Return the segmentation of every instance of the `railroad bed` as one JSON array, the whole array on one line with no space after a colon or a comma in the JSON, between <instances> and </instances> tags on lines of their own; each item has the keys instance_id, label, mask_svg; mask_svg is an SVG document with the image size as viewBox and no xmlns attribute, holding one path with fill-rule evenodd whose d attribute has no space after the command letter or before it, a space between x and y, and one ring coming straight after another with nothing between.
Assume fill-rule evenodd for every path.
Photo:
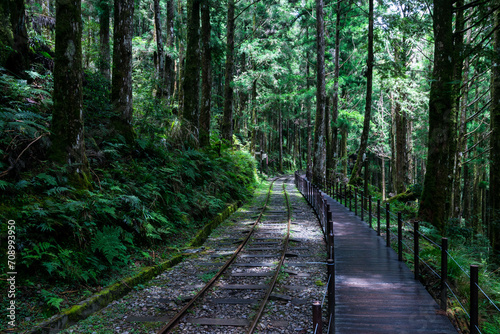
<instances>
[{"instance_id":1,"label":"railroad bed","mask_svg":"<svg viewBox=\"0 0 500 334\"><path fill-rule=\"evenodd\" d=\"M326 286L325 246L322 233L314 213L294 186L292 176L275 179L270 193L266 190L257 193L252 201L241 208L216 229L195 255L155 278L141 288L119 300L113 302L104 309L65 331L67 333L214 333L248 333L254 330L260 333L307 333L312 331L311 303L316 300L322 301ZM229 266L217 279L213 277L225 266ZM205 290L198 300L192 300L201 290ZM212 287L205 287L206 282L214 281ZM234 260L228 265L228 260L234 256ZM241 248L239 255L233 255ZM187 309L183 315L178 312Z\"/></svg>"}]
</instances>

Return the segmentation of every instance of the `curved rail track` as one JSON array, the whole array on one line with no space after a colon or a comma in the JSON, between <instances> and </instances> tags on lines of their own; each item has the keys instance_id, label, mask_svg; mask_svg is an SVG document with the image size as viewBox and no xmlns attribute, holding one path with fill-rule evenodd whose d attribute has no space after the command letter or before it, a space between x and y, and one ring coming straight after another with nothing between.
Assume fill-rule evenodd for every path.
<instances>
[{"instance_id":1,"label":"curved rail track","mask_svg":"<svg viewBox=\"0 0 500 334\"><path fill-rule=\"evenodd\" d=\"M186 313L195 308L201 308L211 301L206 297L211 293L223 276L230 277L231 284L225 285L238 289L246 289L251 290L252 288L263 290L263 284L249 286L244 284L245 277L259 277L268 278L265 282L266 292L258 301L258 309L245 308L242 312L247 314L241 314L240 319L250 319L247 321L243 321L244 325L237 325L244 327L247 334L255 331L280 274L287 252L290 235L291 215L289 198L285 186L286 178L275 178L269 188L265 204L262 208L258 217L251 226L249 232L230 258L223 264L219 270L179 312L163 327L158 332L159 334L170 333L180 323L186 320ZM244 256L251 257L255 256L280 258L272 263L275 267L266 271L270 262L261 266L257 263L247 263L243 261L238 265L235 260L240 261ZM239 267L251 268L255 270L242 272ZM255 255L255 252L268 252L269 254ZM281 249L280 254L276 254L277 247ZM217 324L224 324L223 318L217 320L222 320ZM281 184L282 189L277 192L276 190ZM225 324L230 325L227 321ZM276 247L268 247L271 245Z\"/></svg>"}]
</instances>

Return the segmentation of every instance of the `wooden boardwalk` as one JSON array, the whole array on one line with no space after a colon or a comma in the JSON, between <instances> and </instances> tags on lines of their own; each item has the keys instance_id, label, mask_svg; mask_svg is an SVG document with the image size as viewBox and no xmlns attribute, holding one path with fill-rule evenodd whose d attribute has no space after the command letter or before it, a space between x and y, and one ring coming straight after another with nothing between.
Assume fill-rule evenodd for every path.
<instances>
[{"instance_id":1,"label":"wooden boardwalk","mask_svg":"<svg viewBox=\"0 0 500 334\"><path fill-rule=\"evenodd\" d=\"M446 316L439 313L439 306L421 284L414 279L414 275L403 262L399 262L396 252L390 248L385 246L385 239L377 236L375 231L351 212L336 201L326 196L333 214L335 243L336 281L335 333L359 334L364 333L406 334L425 333L458 333Z\"/></svg>"}]
</instances>

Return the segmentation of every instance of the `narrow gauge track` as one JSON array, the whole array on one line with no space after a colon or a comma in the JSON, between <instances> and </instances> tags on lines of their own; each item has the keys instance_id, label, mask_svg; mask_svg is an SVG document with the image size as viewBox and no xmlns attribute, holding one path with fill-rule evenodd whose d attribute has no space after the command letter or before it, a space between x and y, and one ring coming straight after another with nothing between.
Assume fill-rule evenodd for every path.
<instances>
[{"instance_id":1,"label":"narrow gauge track","mask_svg":"<svg viewBox=\"0 0 500 334\"><path fill-rule=\"evenodd\" d=\"M245 314L241 314L240 319L236 319L237 325L234 319L227 321L215 318L211 319L214 325L233 325L245 327L246 333L253 333L256 329L262 314L274 288L284 262L287 252L290 234L291 216L289 198L285 186L286 178L275 178L269 188L265 204L258 217L252 225L247 235L229 259L225 262L217 273L166 325L159 330L157 334L170 333L180 322L184 321L189 310L202 307L211 302L205 297L213 289L216 283L224 276L230 276L233 282L225 287L236 289L244 289L245 284L238 284L246 277L272 277L270 282L266 281L266 291L258 302L258 311L248 308ZM251 257L255 256L268 258L272 257L280 259L273 262L275 268L258 272L243 272L237 269L237 273L231 275L229 269L234 269L235 259L242 259L244 256ZM243 263L238 266L257 269L266 267L270 264ZM263 284L246 286L249 290L254 289L262 289ZM279 255L275 253L278 247L282 249ZM273 242L258 242L262 240L273 240ZM261 255L252 255L253 252L259 252ZM235 300L226 300L230 305ZM283 212L283 201L287 209ZM262 252L268 252L273 254L262 254ZM248 302L254 302L250 298ZM208 319L203 319L206 323ZM279 191L274 190L277 187ZM285 232L283 237L283 228ZM277 247L268 247L272 245ZM280 234L281 238L277 239Z\"/></svg>"}]
</instances>

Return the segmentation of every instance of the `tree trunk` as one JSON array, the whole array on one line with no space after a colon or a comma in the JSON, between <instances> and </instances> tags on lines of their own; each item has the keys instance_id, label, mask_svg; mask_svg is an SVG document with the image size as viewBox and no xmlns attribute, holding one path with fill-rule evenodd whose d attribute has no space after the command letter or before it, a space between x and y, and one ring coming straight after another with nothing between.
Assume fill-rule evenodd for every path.
<instances>
[{"instance_id":1,"label":"tree trunk","mask_svg":"<svg viewBox=\"0 0 500 334\"><path fill-rule=\"evenodd\" d=\"M88 163L85 153L82 90L82 35L81 0L74 0L70 1L56 1L56 31L55 54L54 83L54 92L53 99L54 105L51 128L52 134L51 158L58 164L69 164L70 183L78 188L86 188L90 185Z\"/></svg>"},{"instance_id":2,"label":"tree trunk","mask_svg":"<svg viewBox=\"0 0 500 334\"><path fill-rule=\"evenodd\" d=\"M312 180L312 140L313 142L312 135L312 123L311 125L312 112L310 102L310 100L307 96L305 103L306 103L307 117L307 153L306 170L306 174L309 179ZM307 50L306 55L306 86L308 93L310 88L310 72L309 59L311 59L309 50ZM310 39L309 38L309 28L310 27L306 26L306 40Z\"/></svg>"},{"instance_id":3,"label":"tree trunk","mask_svg":"<svg viewBox=\"0 0 500 334\"><path fill-rule=\"evenodd\" d=\"M402 110L401 102L399 100L395 102L395 113L396 137L395 141L396 155L396 169L395 186L396 194L399 194L405 192L408 185L409 184L408 179L409 170L408 166L407 147L407 132L408 122L406 112ZM404 101L404 95L402 98Z\"/></svg>"},{"instance_id":4,"label":"tree trunk","mask_svg":"<svg viewBox=\"0 0 500 334\"><path fill-rule=\"evenodd\" d=\"M112 100L114 116L112 118L112 127L115 132L123 137L128 144L132 144L134 140L135 136L132 124L133 109L132 96L132 49L134 0L115 0L114 25L113 63L112 86Z\"/></svg>"},{"instance_id":5,"label":"tree trunk","mask_svg":"<svg viewBox=\"0 0 500 334\"><path fill-rule=\"evenodd\" d=\"M342 162L342 169L343 177L347 179L347 167L348 163L347 150L347 143L348 131L345 125L340 130L341 134L340 153L340 158Z\"/></svg>"},{"instance_id":6,"label":"tree trunk","mask_svg":"<svg viewBox=\"0 0 500 334\"><path fill-rule=\"evenodd\" d=\"M156 96L159 98L165 97L167 93L166 90L164 77L165 73L165 63L164 48L162 34L160 14L161 14L159 0L154 0L154 23L156 36L157 52L157 88Z\"/></svg>"},{"instance_id":7,"label":"tree trunk","mask_svg":"<svg viewBox=\"0 0 500 334\"><path fill-rule=\"evenodd\" d=\"M212 86L211 65L211 55L210 36L211 32L210 17L210 9L208 1L203 1L201 5L202 27L202 59L201 57L202 65L202 97L200 115L200 146L205 147L210 145L210 132L211 110L211 90Z\"/></svg>"},{"instance_id":8,"label":"tree trunk","mask_svg":"<svg viewBox=\"0 0 500 334\"><path fill-rule=\"evenodd\" d=\"M372 94L373 72L373 64L374 60L373 47L373 16L374 18L373 9L373 0L369 0L369 14L368 47L367 72L367 83L366 96L365 113L363 125L363 129L360 141L360 146L358 152L356 161L352 171L349 183L352 184L356 182L356 180L360 173L362 167L364 154L365 155L368 142L368 137L370 129Z\"/></svg>"},{"instance_id":9,"label":"tree trunk","mask_svg":"<svg viewBox=\"0 0 500 334\"><path fill-rule=\"evenodd\" d=\"M492 228L492 244L495 255L500 255L500 32L497 28L494 33L494 48L492 72L491 101L491 122L490 149L490 204ZM500 23L500 10L497 9L495 13L495 23L497 27Z\"/></svg>"},{"instance_id":10,"label":"tree trunk","mask_svg":"<svg viewBox=\"0 0 500 334\"><path fill-rule=\"evenodd\" d=\"M326 97L325 110L325 126L326 148L326 180L332 180L333 178L334 170L333 172L334 161L332 145L332 134L333 132L330 123L330 101L329 97Z\"/></svg>"},{"instance_id":11,"label":"tree trunk","mask_svg":"<svg viewBox=\"0 0 500 334\"><path fill-rule=\"evenodd\" d=\"M17 75L24 76L24 72L29 66L29 59L28 34L26 26L25 0L10 0L10 6L8 6L10 14L10 19L12 28L13 38L12 53L11 51L6 61L6 68L10 71Z\"/></svg>"},{"instance_id":12,"label":"tree trunk","mask_svg":"<svg viewBox=\"0 0 500 334\"><path fill-rule=\"evenodd\" d=\"M110 15L109 0L101 0L99 3L100 10L99 21L100 53L99 66L100 73L105 77L108 82L111 82L111 74L110 67L111 63L110 42Z\"/></svg>"},{"instance_id":13,"label":"tree trunk","mask_svg":"<svg viewBox=\"0 0 500 334\"><path fill-rule=\"evenodd\" d=\"M326 96L325 69L325 47L324 24L324 0L316 0L316 11L317 27L316 31L317 43L317 94L315 127L314 140L313 175L313 182L317 184L321 184L326 172L326 162L325 164L327 143L325 118Z\"/></svg>"},{"instance_id":14,"label":"tree trunk","mask_svg":"<svg viewBox=\"0 0 500 334\"><path fill-rule=\"evenodd\" d=\"M340 28L341 2L339 1L337 2L336 15L335 42L334 69L334 82L332 104L332 122L333 126L332 131L332 142L331 146L332 152L332 178L335 178L337 168L338 158L337 148L338 144L338 128L337 124L339 111L338 109L339 93L339 87L340 67L339 63L340 59Z\"/></svg>"},{"instance_id":15,"label":"tree trunk","mask_svg":"<svg viewBox=\"0 0 500 334\"><path fill-rule=\"evenodd\" d=\"M173 55L172 55L174 44L174 0L166 0L167 8L166 33L166 44L165 61L165 65L164 84L167 98L172 97L174 89L175 76Z\"/></svg>"},{"instance_id":16,"label":"tree trunk","mask_svg":"<svg viewBox=\"0 0 500 334\"><path fill-rule=\"evenodd\" d=\"M451 177L450 158L455 136L455 116L453 112L453 59L454 55L453 48L452 18L453 14L453 0L434 0L434 15L433 19L434 31L434 65L429 102L429 124L428 155L424 187L419 212L420 218L431 223L443 233L446 227L447 213L450 203Z\"/></svg>"},{"instance_id":17,"label":"tree trunk","mask_svg":"<svg viewBox=\"0 0 500 334\"><path fill-rule=\"evenodd\" d=\"M279 146L279 172L283 174L283 130L282 107L278 105L279 111L278 124Z\"/></svg>"},{"instance_id":18,"label":"tree trunk","mask_svg":"<svg viewBox=\"0 0 500 334\"><path fill-rule=\"evenodd\" d=\"M252 96L251 123L251 135L250 154L255 155L257 136L257 100L256 102L257 94L257 79L254 79L252 85Z\"/></svg>"},{"instance_id":19,"label":"tree trunk","mask_svg":"<svg viewBox=\"0 0 500 334\"><path fill-rule=\"evenodd\" d=\"M199 143L199 95L200 73L200 51L199 44L200 38L199 34L200 26L200 0L188 0L187 5L187 37L186 60L183 84L184 97L183 110L183 128L184 134L189 140L190 145L195 146Z\"/></svg>"},{"instance_id":20,"label":"tree trunk","mask_svg":"<svg viewBox=\"0 0 500 334\"><path fill-rule=\"evenodd\" d=\"M397 117L395 96L393 90L390 93L390 99L391 121L390 136L389 136L391 152L390 165L390 177L389 175L390 183L390 189L392 193L397 194L397 178L398 172L396 143L397 133L396 119Z\"/></svg>"},{"instance_id":21,"label":"tree trunk","mask_svg":"<svg viewBox=\"0 0 500 334\"><path fill-rule=\"evenodd\" d=\"M183 38L178 38L178 44L179 54L177 68L177 79L176 83L177 87L178 111L178 115L182 115L184 107L183 105L184 101L184 86L183 82L184 78L185 62L185 47ZM183 29L184 27L184 23L182 20L182 12L183 12L182 8L183 0L178 0L178 14L179 12L178 27L179 35L182 36L184 35Z\"/></svg>"},{"instance_id":22,"label":"tree trunk","mask_svg":"<svg viewBox=\"0 0 500 334\"><path fill-rule=\"evenodd\" d=\"M234 34L235 24L234 20L235 10L235 0L228 0L227 27L227 36L226 59L225 77L224 98L224 103L223 116L221 130L221 138L231 145L233 132L232 124L233 114L233 86L232 88L234 65Z\"/></svg>"}]
</instances>

